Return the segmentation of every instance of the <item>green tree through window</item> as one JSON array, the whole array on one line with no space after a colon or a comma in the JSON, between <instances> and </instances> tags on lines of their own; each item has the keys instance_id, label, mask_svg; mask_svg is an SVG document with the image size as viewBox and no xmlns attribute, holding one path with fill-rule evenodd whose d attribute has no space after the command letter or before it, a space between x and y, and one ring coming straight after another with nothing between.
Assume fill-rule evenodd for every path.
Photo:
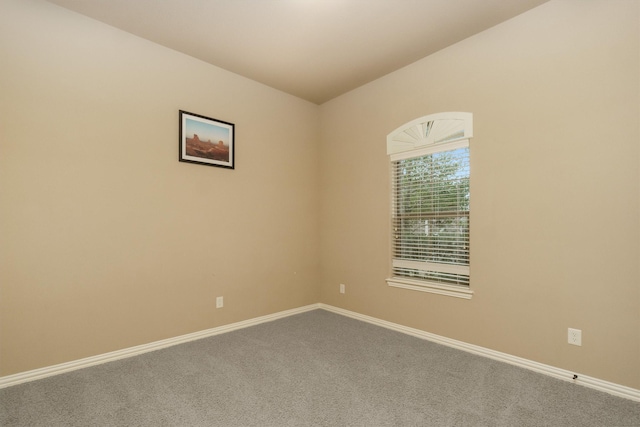
<instances>
[{"instance_id":1,"label":"green tree through window","mask_svg":"<svg viewBox=\"0 0 640 427\"><path fill-rule=\"evenodd\" d=\"M394 240L393 244L394 258L394 275L451 284L468 285L468 274L456 273L455 269L445 267L439 268L434 265L469 266L469 147L464 147L447 151L443 151L393 162L394 174L394 209L393 216ZM415 263L429 263L421 265Z\"/></svg>"}]
</instances>

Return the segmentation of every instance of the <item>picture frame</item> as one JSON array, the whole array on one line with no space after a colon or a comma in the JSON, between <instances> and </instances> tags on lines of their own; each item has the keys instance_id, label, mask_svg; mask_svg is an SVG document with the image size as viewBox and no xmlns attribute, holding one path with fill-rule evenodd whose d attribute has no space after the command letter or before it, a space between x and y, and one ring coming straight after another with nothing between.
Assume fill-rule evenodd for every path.
<instances>
[{"instance_id":1,"label":"picture frame","mask_svg":"<svg viewBox=\"0 0 640 427\"><path fill-rule=\"evenodd\" d=\"M235 124L197 114L179 110L179 161L184 162L231 169L235 169Z\"/></svg>"}]
</instances>

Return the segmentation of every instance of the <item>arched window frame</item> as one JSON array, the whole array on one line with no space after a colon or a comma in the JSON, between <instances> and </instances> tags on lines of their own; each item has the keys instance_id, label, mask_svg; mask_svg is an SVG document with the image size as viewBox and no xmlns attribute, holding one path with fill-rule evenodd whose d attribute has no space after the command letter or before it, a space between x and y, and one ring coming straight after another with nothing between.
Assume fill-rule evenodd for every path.
<instances>
[{"instance_id":1,"label":"arched window frame","mask_svg":"<svg viewBox=\"0 0 640 427\"><path fill-rule=\"evenodd\" d=\"M470 299L473 293L470 286L469 231L469 188L470 175L468 150L473 133L473 117L471 113L459 112L447 112L420 117L397 128L387 136L387 150L391 163L392 194L391 207L391 277L386 280L390 286ZM454 165L460 164L463 169L448 178L442 178L443 163L436 159L450 158ZM454 243L450 245L449 237L429 237L429 227L432 221L445 228L438 229L442 235L453 236ZM436 188L454 188L452 182L466 180L465 186L456 186L462 190L451 196L451 191L440 191ZM421 208L428 198L429 205L447 206L452 204L456 208ZM418 206L418 213L409 212L407 194L411 197L411 206ZM419 174L417 179L406 180L407 169L414 176L419 168ZM422 226L424 219L424 234L416 225ZM465 209L459 207L463 196ZM434 250L445 255L433 256ZM447 234L447 227L456 230Z\"/></svg>"}]
</instances>

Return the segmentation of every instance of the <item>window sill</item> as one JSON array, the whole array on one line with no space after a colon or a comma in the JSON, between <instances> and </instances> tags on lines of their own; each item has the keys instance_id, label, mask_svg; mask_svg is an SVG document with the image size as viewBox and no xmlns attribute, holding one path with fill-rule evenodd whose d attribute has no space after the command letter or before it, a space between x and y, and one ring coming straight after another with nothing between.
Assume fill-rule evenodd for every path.
<instances>
[{"instance_id":1,"label":"window sill","mask_svg":"<svg viewBox=\"0 0 640 427\"><path fill-rule=\"evenodd\" d=\"M469 288L460 286L438 284L438 283L396 277L385 279L389 286L413 290L431 293L466 299L471 299L473 292Z\"/></svg>"}]
</instances>

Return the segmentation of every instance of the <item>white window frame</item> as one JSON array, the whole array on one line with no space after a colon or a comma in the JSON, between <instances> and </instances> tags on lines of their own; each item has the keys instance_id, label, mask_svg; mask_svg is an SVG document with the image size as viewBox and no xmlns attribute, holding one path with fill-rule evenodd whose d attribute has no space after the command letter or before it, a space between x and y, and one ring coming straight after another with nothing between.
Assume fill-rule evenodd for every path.
<instances>
[{"instance_id":1,"label":"white window frame","mask_svg":"<svg viewBox=\"0 0 640 427\"><path fill-rule=\"evenodd\" d=\"M473 118L471 113L457 112L448 112L429 115L416 119L401 126L387 136L387 153L391 161L392 193L391 198L395 197L395 187L393 165L398 161L461 148L468 147L473 134ZM467 299L471 299L473 292L469 286L451 285L423 279L416 279L405 277L396 276L385 279L389 286ZM435 271L447 273L470 275L470 265L429 264L425 262L394 259L392 250L390 258L391 260L390 271L395 267L416 268L435 267ZM392 199L391 204L391 222L395 221L394 202ZM394 240L395 234L392 224L390 230L390 239Z\"/></svg>"}]
</instances>

